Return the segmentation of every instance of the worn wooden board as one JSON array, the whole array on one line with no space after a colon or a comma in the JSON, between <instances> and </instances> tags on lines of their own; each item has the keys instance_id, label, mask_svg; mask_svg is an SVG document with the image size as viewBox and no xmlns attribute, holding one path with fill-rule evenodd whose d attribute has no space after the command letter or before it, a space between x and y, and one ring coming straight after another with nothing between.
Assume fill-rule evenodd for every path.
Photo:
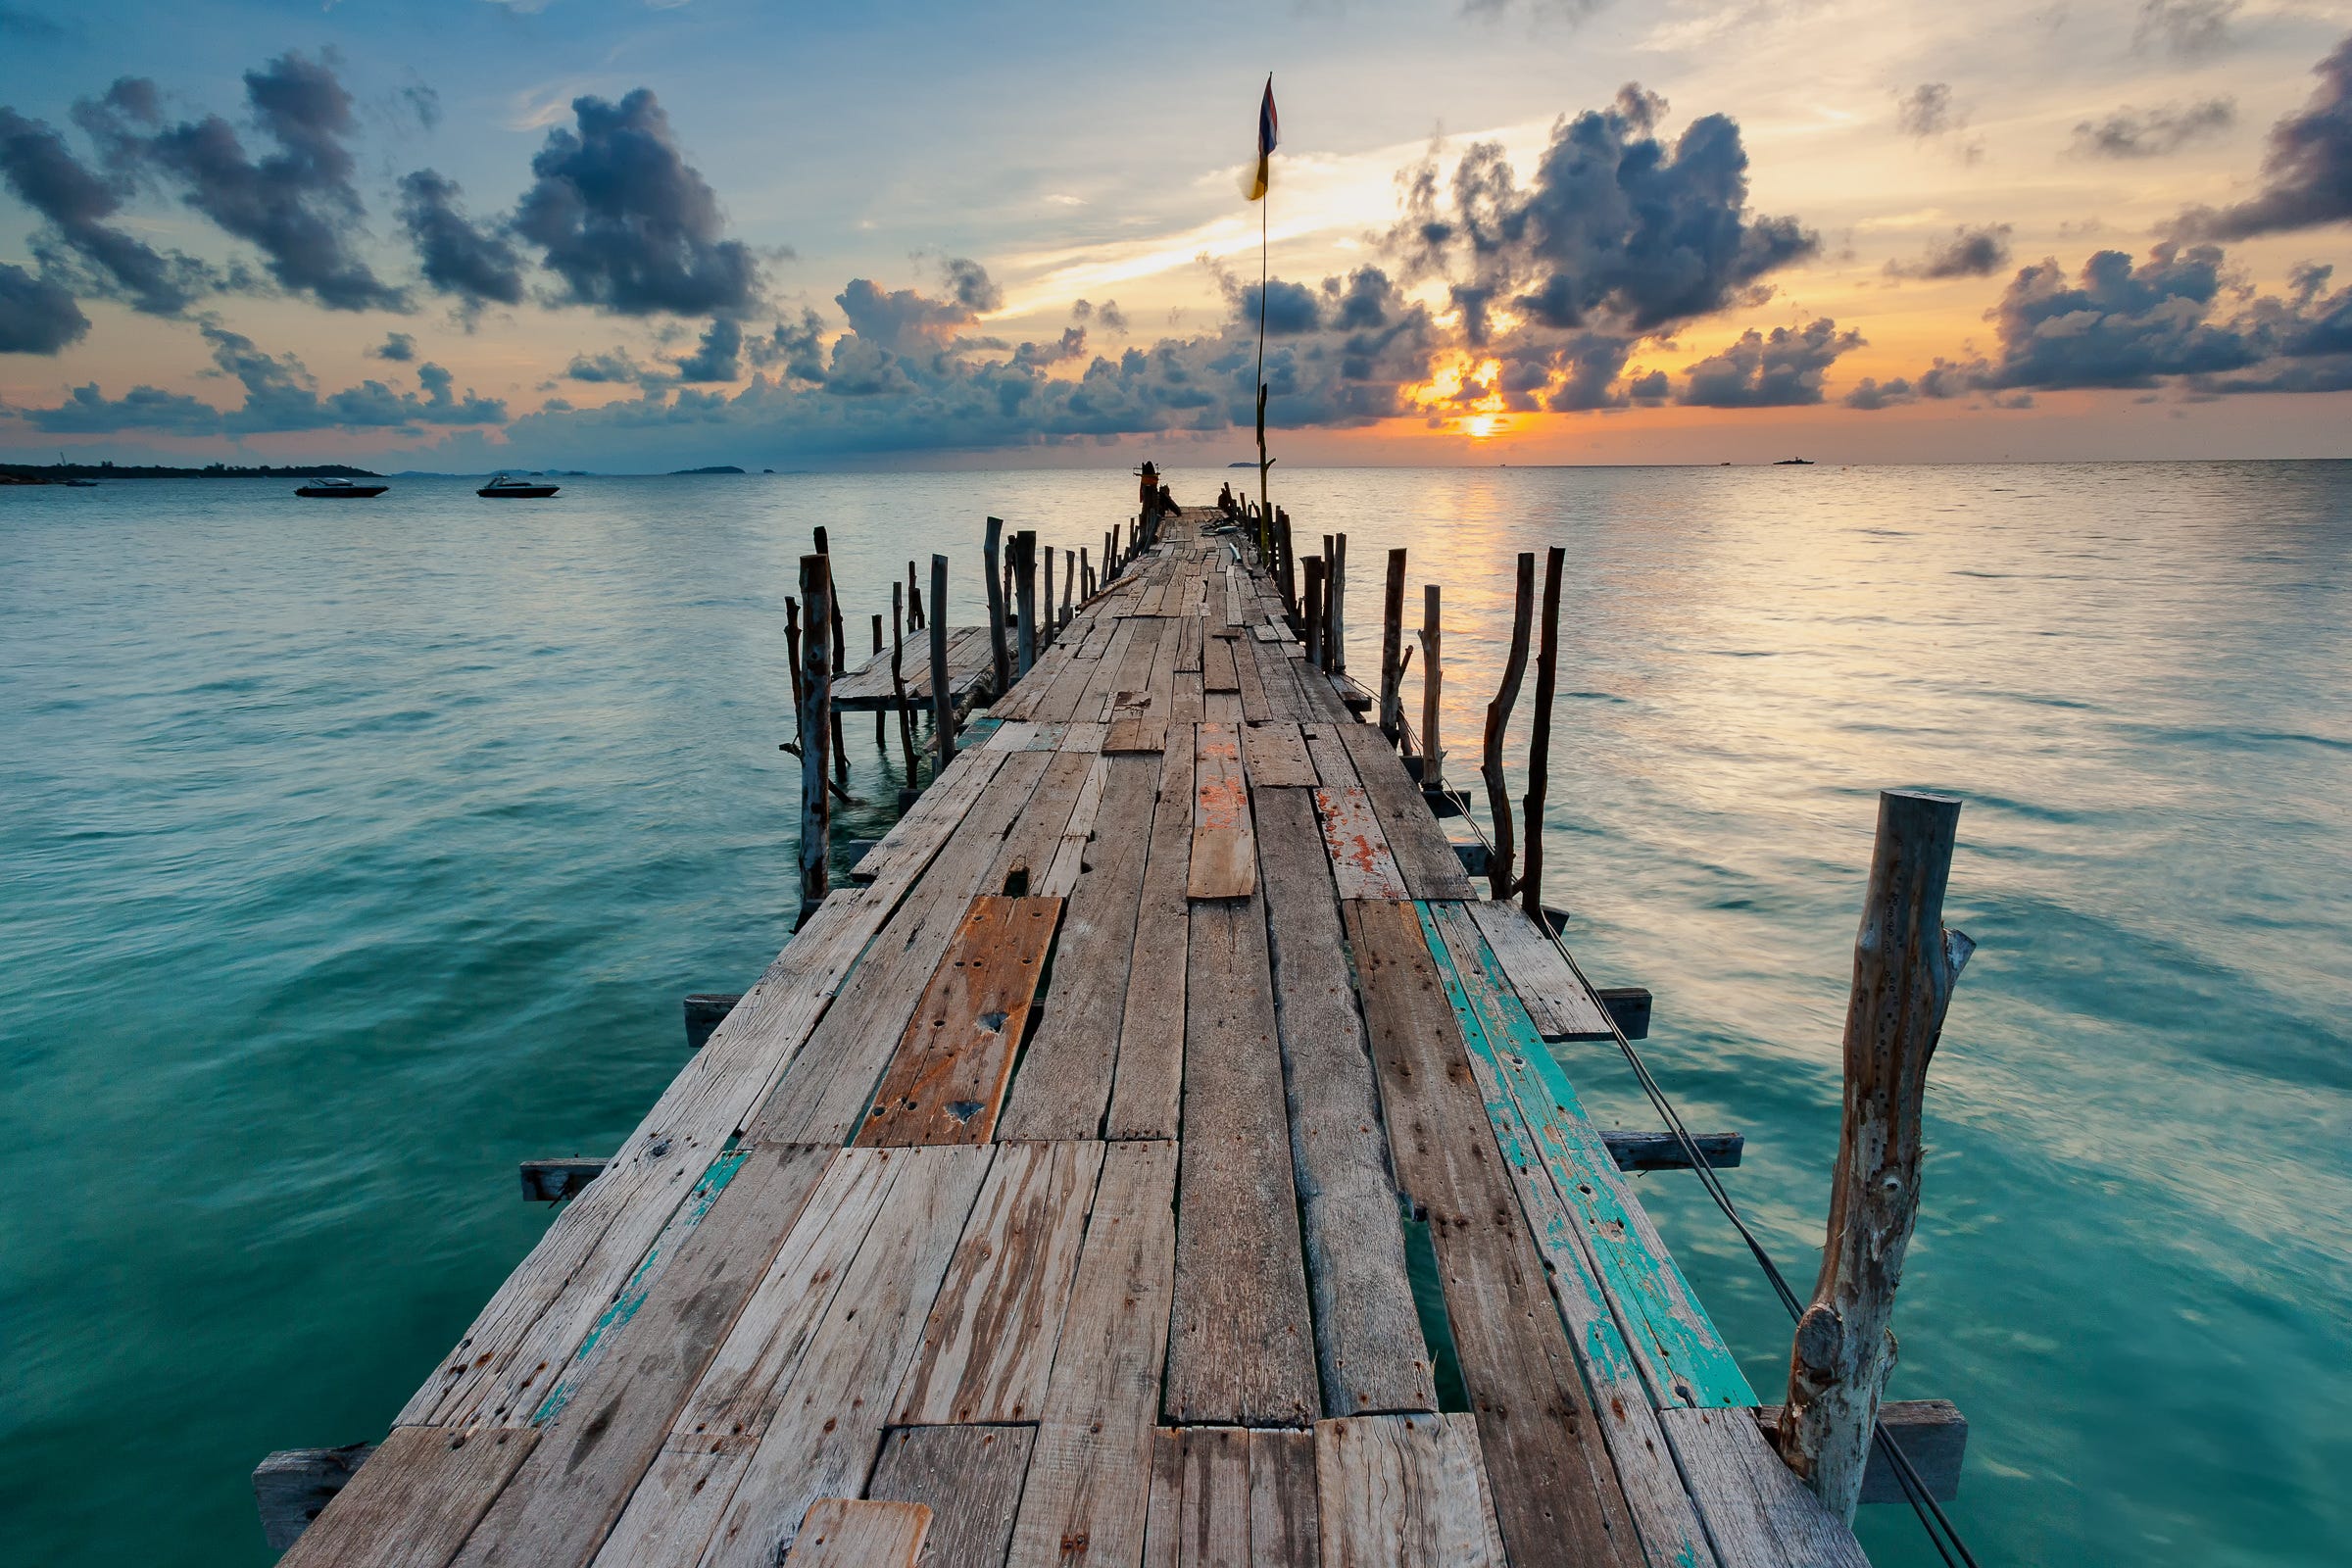
<instances>
[{"instance_id":1,"label":"worn wooden board","mask_svg":"<svg viewBox=\"0 0 2352 1568\"><path fill-rule=\"evenodd\" d=\"M1784 1568L1791 1563L1823 1568L1867 1568L1868 1561L1848 1526L1831 1514L1767 1445L1752 1418L1743 1410L1676 1407L1658 1413L1664 1432L1680 1461L1723 1568Z\"/></svg>"},{"instance_id":2,"label":"worn wooden board","mask_svg":"<svg viewBox=\"0 0 2352 1568\"><path fill-rule=\"evenodd\" d=\"M1108 759L1098 756L1088 772L1064 832L1042 880L1032 886L1030 892L1067 899L1083 873L1088 848L1093 838L1102 797L1109 775ZM1063 746L1062 750L1077 751L1083 748Z\"/></svg>"},{"instance_id":3,"label":"worn wooden board","mask_svg":"<svg viewBox=\"0 0 2352 1568\"><path fill-rule=\"evenodd\" d=\"M958 704L968 702L993 676L986 626L950 628L948 654L950 693ZM835 708L847 710L895 709L899 701L892 681L890 654L886 651L836 678L831 689ZM927 653L918 654L914 643L908 642L901 659L907 705L918 709L930 706L930 662Z\"/></svg>"},{"instance_id":4,"label":"worn wooden board","mask_svg":"<svg viewBox=\"0 0 2352 1568\"><path fill-rule=\"evenodd\" d=\"M1267 718L1297 722L1318 719L1321 714L1306 698L1292 660L1284 654L1282 644L1253 641L1249 651L1258 673Z\"/></svg>"},{"instance_id":5,"label":"worn wooden board","mask_svg":"<svg viewBox=\"0 0 2352 1568\"><path fill-rule=\"evenodd\" d=\"M1058 897L975 897L918 1003L855 1140L865 1147L989 1142L1063 905Z\"/></svg>"},{"instance_id":6,"label":"worn wooden board","mask_svg":"<svg viewBox=\"0 0 2352 1568\"><path fill-rule=\"evenodd\" d=\"M1236 686L1246 720L1253 722L1267 721L1277 718L1260 673L1253 646L1246 639L1230 639L1229 655L1234 661Z\"/></svg>"},{"instance_id":7,"label":"worn wooden board","mask_svg":"<svg viewBox=\"0 0 2352 1568\"><path fill-rule=\"evenodd\" d=\"M1022 1422L1038 1419L1102 1160L1102 1144L1066 1142L1003 1146L976 1202L924 1328L922 1348L896 1398L892 1419L902 1425Z\"/></svg>"},{"instance_id":8,"label":"worn wooden board","mask_svg":"<svg viewBox=\"0 0 2352 1568\"><path fill-rule=\"evenodd\" d=\"M1161 1428L1155 1439L1147 1541L1143 1560L1147 1568L1213 1568L1246 1564L1266 1568L1314 1568L1320 1562L1312 1433L1219 1427Z\"/></svg>"},{"instance_id":9,"label":"worn wooden board","mask_svg":"<svg viewBox=\"0 0 2352 1568\"><path fill-rule=\"evenodd\" d=\"M1241 730L1246 770L1250 783L1257 788L1303 787L1311 789L1321 783L1297 723L1274 721L1249 724Z\"/></svg>"},{"instance_id":10,"label":"worn wooden board","mask_svg":"<svg viewBox=\"0 0 2352 1568\"><path fill-rule=\"evenodd\" d=\"M1250 1435L1250 1528L1253 1561L1295 1568L1314 1568L1321 1560L1314 1437L1312 1432L1258 1431Z\"/></svg>"},{"instance_id":11,"label":"worn wooden board","mask_svg":"<svg viewBox=\"0 0 2352 1568\"><path fill-rule=\"evenodd\" d=\"M1103 1122L1105 1138L1173 1138L1177 1133L1185 1034L1187 952L1189 940L1188 888L1195 807L1194 730L1177 731L1162 762L1129 964L1111 1101Z\"/></svg>"},{"instance_id":12,"label":"worn wooden board","mask_svg":"<svg viewBox=\"0 0 2352 1568\"><path fill-rule=\"evenodd\" d=\"M1247 898L1256 886L1256 857L1254 835L1237 726L1201 724L1197 728L1194 824L1187 896L1198 901Z\"/></svg>"},{"instance_id":13,"label":"worn wooden board","mask_svg":"<svg viewBox=\"0 0 2352 1568\"><path fill-rule=\"evenodd\" d=\"M1527 1558L1507 1558L1484 1501L1485 1480L1477 1424L1468 1415L1407 1414L1328 1419L1314 1429L1321 1562L1327 1568L1391 1565L1396 1568L1499 1568Z\"/></svg>"},{"instance_id":14,"label":"worn wooden board","mask_svg":"<svg viewBox=\"0 0 2352 1568\"><path fill-rule=\"evenodd\" d=\"M1088 844L1066 905L1055 952L1050 1003L1022 1057L998 1131L1000 1139L1089 1139L1099 1136L1109 1101L1118 1053L1160 771L1159 756L1105 757L1105 778L1095 838Z\"/></svg>"},{"instance_id":15,"label":"worn wooden board","mask_svg":"<svg viewBox=\"0 0 2352 1568\"><path fill-rule=\"evenodd\" d=\"M1198 724L1206 718L1205 701L1199 671L1176 671L1173 676L1173 689L1168 715L1171 725Z\"/></svg>"},{"instance_id":16,"label":"worn wooden board","mask_svg":"<svg viewBox=\"0 0 2352 1568\"><path fill-rule=\"evenodd\" d=\"M932 1526L918 1561L920 1568L956 1568L1004 1562L1035 1436L1034 1426L939 1426L897 1428L886 1434L867 1494L873 1498L925 1503L933 1510Z\"/></svg>"},{"instance_id":17,"label":"worn wooden board","mask_svg":"<svg viewBox=\"0 0 2352 1568\"><path fill-rule=\"evenodd\" d=\"M1470 904L1470 909L1541 1036L1547 1041L1613 1039L1609 1017L1555 948L1516 904L1483 902Z\"/></svg>"},{"instance_id":18,"label":"worn wooden board","mask_svg":"<svg viewBox=\"0 0 2352 1568\"><path fill-rule=\"evenodd\" d=\"M1180 673L1185 671L1200 672L1202 667L1203 627L1201 621L1188 615L1178 621L1179 638L1175 668Z\"/></svg>"},{"instance_id":19,"label":"worn wooden board","mask_svg":"<svg viewBox=\"0 0 2352 1568\"><path fill-rule=\"evenodd\" d=\"M460 1433L440 1428L397 1426L279 1561L295 1568L442 1568L540 1441L536 1430L485 1428Z\"/></svg>"},{"instance_id":20,"label":"worn wooden board","mask_svg":"<svg viewBox=\"0 0 2352 1568\"><path fill-rule=\"evenodd\" d=\"M1393 749L1374 725L1351 722L1329 725L1322 732L1338 735L1353 761L1355 772L1379 818L1391 852L1413 898L1429 900L1468 900L1476 895L1457 856Z\"/></svg>"},{"instance_id":21,"label":"worn wooden board","mask_svg":"<svg viewBox=\"0 0 2352 1568\"><path fill-rule=\"evenodd\" d=\"M703 1220L679 1241L674 1262L647 1286L635 1285L613 1303L592 1341L538 1412L541 1443L468 1538L458 1561L462 1568L568 1568L589 1560L662 1445L679 1411L803 1211L836 1150L788 1145L722 1157L736 1163Z\"/></svg>"},{"instance_id":22,"label":"worn wooden board","mask_svg":"<svg viewBox=\"0 0 2352 1568\"><path fill-rule=\"evenodd\" d=\"M1338 788L1318 788L1313 792L1325 849L1332 864L1339 897L1344 900L1395 900L1406 897L1406 884L1390 851L1384 834L1361 787L1347 786Z\"/></svg>"},{"instance_id":23,"label":"worn wooden board","mask_svg":"<svg viewBox=\"0 0 2352 1568\"><path fill-rule=\"evenodd\" d=\"M1023 1492L1008 1560L1009 1568L1051 1568L1066 1564L1120 1564L1138 1561L1144 1541L1150 1466L1170 1306L1177 1152L1169 1142L1136 1142L1108 1148Z\"/></svg>"},{"instance_id":24,"label":"worn wooden board","mask_svg":"<svg viewBox=\"0 0 2352 1568\"><path fill-rule=\"evenodd\" d=\"M1624 1495L1544 1277L1544 1264L1524 1224L1468 1060L1468 1051L1422 930L1418 909L1409 903L1349 902L1344 906L1400 1189L1428 1218L1465 1389L1476 1413L1501 1531L1513 1563L1639 1564L1642 1553Z\"/></svg>"},{"instance_id":25,"label":"worn wooden board","mask_svg":"<svg viewBox=\"0 0 2352 1568\"><path fill-rule=\"evenodd\" d=\"M1203 645L1201 667L1203 689L1207 692L1238 692L1242 689L1235 663L1234 642L1224 637L1208 638Z\"/></svg>"},{"instance_id":26,"label":"worn wooden board","mask_svg":"<svg viewBox=\"0 0 2352 1568\"><path fill-rule=\"evenodd\" d=\"M1321 1413L1289 1142L1263 902L1251 900L1195 906L1192 909L1174 1310L1170 1331L1165 1411L1172 1424L1305 1425Z\"/></svg>"},{"instance_id":27,"label":"worn wooden board","mask_svg":"<svg viewBox=\"0 0 2352 1568\"><path fill-rule=\"evenodd\" d=\"M785 1568L912 1568L922 1550L933 1520L933 1509L920 1503L824 1497L812 1502L784 1560Z\"/></svg>"},{"instance_id":28,"label":"worn wooden board","mask_svg":"<svg viewBox=\"0 0 2352 1568\"><path fill-rule=\"evenodd\" d=\"M1202 707L1203 721L1231 725L1241 725L1247 719L1247 710L1237 692L1210 692L1205 695Z\"/></svg>"}]
</instances>

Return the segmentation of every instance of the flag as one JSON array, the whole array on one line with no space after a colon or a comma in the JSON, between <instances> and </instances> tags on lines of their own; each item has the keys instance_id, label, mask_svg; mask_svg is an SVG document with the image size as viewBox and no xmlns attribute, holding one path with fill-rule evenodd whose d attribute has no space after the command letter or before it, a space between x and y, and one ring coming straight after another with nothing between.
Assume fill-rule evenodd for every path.
<instances>
[{"instance_id":1,"label":"flag","mask_svg":"<svg viewBox=\"0 0 2352 1568\"><path fill-rule=\"evenodd\" d=\"M1264 198L1269 188L1270 157L1277 144L1278 116L1269 76L1262 101L1259 119L1255 173L1249 192L1249 200L1255 201Z\"/></svg>"}]
</instances>

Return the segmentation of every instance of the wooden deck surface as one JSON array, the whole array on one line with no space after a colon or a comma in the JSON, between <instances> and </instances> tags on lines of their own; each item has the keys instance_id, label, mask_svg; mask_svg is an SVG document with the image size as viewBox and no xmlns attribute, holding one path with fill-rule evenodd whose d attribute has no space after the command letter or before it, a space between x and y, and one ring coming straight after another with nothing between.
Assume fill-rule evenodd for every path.
<instances>
[{"instance_id":1,"label":"wooden deck surface","mask_svg":"<svg viewBox=\"0 0 2352 1568\"><path fill-rule=\"evenodd\" d=\"M1757 1398L1615 1165L1545 1043L1600 1009L1514 908L1482 903L1396 758L1304 661L1264 582L1189 525L1087 605L864 863L872 881L833 892L399 1413L393 1435L287 1556L292 1564L1861 1564L1860 1548L1771 1453L1749 1413ZM1435 1313L1469 1407L1442 1410L1427 1321ZM1406 1259L1426 1247L1444 1301L1415 1304Z\"/></svg>"}]
</instances>

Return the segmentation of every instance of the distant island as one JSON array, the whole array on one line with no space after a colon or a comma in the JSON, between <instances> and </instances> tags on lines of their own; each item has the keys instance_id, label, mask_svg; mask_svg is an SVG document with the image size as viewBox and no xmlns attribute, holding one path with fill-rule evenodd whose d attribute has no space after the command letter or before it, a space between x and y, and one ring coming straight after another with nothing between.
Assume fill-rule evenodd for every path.
<instances>
[{"instance_id":1,"label":"distant island","mask_svg":"<svg viewBox=\"0 0 2352 1568\"><path fill-rule=\"evenodd\" d=\"M53 484L71 480L203 478L376 478L382 476L363 468L337 464L276 466L235 466L215 463L198 468L158 466L118 466L110 462L95 465L75 464L28 465L0 464L0 484Z\"/></svg>"},{"instance_id":2,"label":"distant island","mask_svg":"<svg viewBox=\"0 0 2352 1568\"><path fill-rule=\"evenodd\" d=\"M744 474L748 471L740 466L713 466L669 471L671 476L711 475L720 474Z\"/></svg>"}]
</instances>

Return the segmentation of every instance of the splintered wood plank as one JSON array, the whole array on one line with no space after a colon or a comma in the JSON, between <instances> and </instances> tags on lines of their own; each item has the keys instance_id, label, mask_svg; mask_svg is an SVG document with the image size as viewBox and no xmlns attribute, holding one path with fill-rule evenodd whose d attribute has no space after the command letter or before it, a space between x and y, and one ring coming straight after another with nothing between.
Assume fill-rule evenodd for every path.
<instances>
[{"instance_id":1,"label":"splintered wood plank","mask_svg":"<svg viewBox=\"0 0 2352 1568\"><path fill-rule=\"evenodd\" d=\"M1224 1427L1162 1428L1156 1435L1144 1563L1147 1568L1223 1568L1247 1564L1259 1568L1315 1568L1319 1558L1312 1434Z\"/></svg>"},{"instance_id":2,"label":"splintered wood plank","mask_svg":"<svg viewBox=\"0 0 2352 1568\"><path fill-rule=\"evenodd\" d=\"M1279 721L1248 724L1242 731L1246 769L1250 782L1258 789L1289 787L1315 788L1320 782L1298 724Z\"/></svg>"},{"instance_id":3,"label":"splintered wood plank","mask_svg":"<svg viewBox=\"0 0 2352 1568\"><path fill-rule=\"evenodd\" d=\"M1391 900L1406 898L1406 887L1368 801L1361 787L1316 788L1314 796L1322 836L1341 900Z\"/></svg>"},{"instance_id":4,"label":"splintered wood plank","mask_svg":"<svg viewBox=\"0 0 2352 1568\"><path fill-rule=\"evenodd\" d=\"M1192 908L1174 1309L1164 1408L1172 1424L1305 1425L1320 1412L1288 1130L1263 901L1196 904Z\"/></svg>"},{"instance_id":5,"label":"splintered wood plank","mask_svg":"<svg viewBox=\"0 0 2352 1568\"><path fill-rule=\"evenodd\" d=\"M1235 653L1232 641L1219 637L1207 639L1203 645L1201 666L1203 689L1208 692L1240 692L1241 686L1235 663Z\"/></svg>"},{"instance_id":6,"label":"splintered wood plank","mask_svg":"<svg viewBox=\"0 0 2352 1568\"><path fill-rule=\"evenodd\" d=\"M1350 902L1344 906L1400 1189L1428 1218L1462 1374L1491 1474L1501 1533L1514 1564L1639 1564L1642 1547L1559 1314L1545 1287L1543 1261L1523 1221L1468 1058L1467 1047L1412 903Z\"/></svg>"},{"instance_id":7,"label":"splintered wood plank","mask_svg":"<svg viewBox=\"0 0 2352 1568\"><path fill-rule=\"evenodd\" d=\"M1099 756L1088 772L1067 824L1043 879L1030 889L1031 893L1066 898L1078 883L1095 828L1108 775L1107 760Z\"/></svg>"},{"instance_id":8,"label":"splintered wood plank","mask_svg":"<svg viewBox=\"0 0 2352 1568\"><path fill-rule=\"evenodd\" d=\"M1477 1425L1468 1414L1409 1414L1333 1419L1318 1424L1313 1437L1323 1568L1504 1568L1530 1558L1505 1555L1486 1501L1487 1488Z\"/></svg>"},{"instance_id":9,"label":"splintered wood plank","mask_svg":"<svg viewBox=\"0 0 2352 1568\"><path fill-rule=\"evenodd\" d=\"M1175 668L1178 672L1200 672L1202 668L1203 626L1201 621L1188 616L1178 622L1179 640Z\"/></svg>"},{"instance_id":10,"label":"splintered wood plank","mask_svg":"<svg viewBox=\"0 0 2352 1568\"><path fill-rule=\"evenodd\" d=\"M1054 1568L1068 1564L1110 1565L1135 1563L1143 1546L1149 1490L1142 1482L1151 1462L1170 1305L1177 1152L1170 1142L1138 1142L1108 1148L1019 1507L1007 1568Z\"/></svg>"},{"instance_id":11,"label":"splintered wood plank","mask_svg":"<svg viewBox=\"0 0 2352 1568\"><path fill-rule=\"evenodd\" d=\"M1433 1374L1407 1278L1403 1241L1370 1059L1341 936L1330 869L1307 792L1293 788L1255 792L1293 1160L1298 1193L1325 1414L1436 1409Z\"/></svg>"},{"instance_id":12,"label":"splintered wood plank","mask_svg":"<svg viewBox=\"0 0 2352 1568\"><path fill-rule=\"evenodd\" d=\"M1554 946L1514 903L1474 902L1468 906L1541 1036L1547 1041L1613 1039L1613 1031L1605 1008L1594 999Z\"/></svg>"},{"instance_id":13,"label":"splintered wood plank","mask_svg":"<svg viewBox=\"0 0 2352 1568\"><path fill-rule=\"evenodd\" d=\"M1204 698L1202 708L1203 720L1207 722L1237 725L1244 723L1248 715L1245 706L1237 692L1208 692Z\"/></svg>"},{"instance_id":14,"label":"splintered wood plank","mask_svg":"<svg viewBox=\"0 0 2352 1568\"><path fill-rule=\"evenodd\" d=\"M924 1329L923 1348L897 1397L893 1420L904 1425L1024 1422L1038 1419L1100 1169L1103 1146L1097 1143L1004 1145L980 1194Z\"/></svg>"},{"instance_id":15,"label":"splintered wood plank","mask_svg":"<svg viewBox=\"0 0 2352 1568\"><path fill-rule=\"evenodd\" d=\"M442 1568L539 1442L536 1430L483 1428L462 1433L440 1428L397 1426L278 1562L298 1567Z\"/></svg>"},{"instance_id":16,"label":"splintered wood plank","mask_svg":"<svg viewBox=\"0 0 2352 1568\"><path fill-rule=\"evenodd\" d=\"M608 1312L593 1341L537 1414L542 1441L466 1542L460 1568L529 1564L533 1568L568 1568L588 1561L657 1453L679 1411L798 1219L836 1150L790 1145L722 1156L737 1163L702 1220L679 1243L674 1260L647 1289L634 1286Z\"/></svg>"},{"instance_id":17,"label":"splintered wood plank","mask_svg":"<svg viewBox=\"0 0 2352 1568\"><path fill-rule=\"evenodd\" d=\"M1102 652L1094 658L1095 671L1078 705L1078 716L1087 719L1105 720L1121 677L1121 673L1137 629L1137 622L1121 618L1110 621L1105 635L1090 639L1090 644L1102 642Z\"/></svg>"},{"instance_id":18,"label":"splintered wood plank","mask_svg":"<svg viewBox=\"0 0 2352 1568\"><path fill-rule=\"evenodd\" d=\"M1791 1563L1825 1568L1867 1568L1868 1561L1848 1526L1831 1514L1769 1446L1746 1410L1681 1408L1660 1411L1659 1418L1687 1476L1723 1568L1783 1568Z\"/></svg>"},{"instance_id":19,"label":"splintered wood plank","mask_svg":"<svg viewBox=\"0 0 2352 1568\"><path fill-rule=\"evenodd\" d=\"M1390 847L1413 898L1432 900L1467 900L1476 896L1458 857L1398 759L1375 725L1352 722L1330 725L1327 732L1337 733L1352 760L1357 775L1380 819Z\"/></svg>"},{"instance_id":20,"label":"splintered wood plank","mask_svg":"<svg viewBox=\"0 0 2352 1568\"><path fill-rule=\"evenodd\" d=\"M1204 724L1198 726L1194 827L1187 894L1194 900L1222 900L1248 897L1256 885L1256 850L1237 726Z\"/></svg>"},{"instance_id":21,"label":"splintered wood plank","mask_svg":"<svg viewBox=\"0 0 2352 1568\"><path fill-rule=\"evenodd\" d=\"M997 1134L1002 1139L1089 1139L1099 1136L1110 1096L1118 1055L1152 822L1159 786L1160 757L1144 755L1104 758L1107 773L1094 841L1086 846L1081 869L1066 905L1056 948L1049 1004L1020 1062Z\"/></svg>"},{"instance_id":22,"label":"splintered wood plank","mask_svg":"<svg viewBox=\"0 0 2352 1568\"><path fill-rule=\"evenodd\" d=\"M1173 732L1162 762L1130 958L1111 1100L1104 1121L1104 1136L1111 1139L1175 1137L1177 1131L1185 1035L1189 871L1195 810L1195 730Z\"/></svg>"},{"instance_id":23,"label":"splintered wood plank","mask_svg":"<svg viewBox=\"0 0 2352 1568\"><path fill-rule=\"evenodd\" d=\"M1283 644L1253 642L1250 649L1252 661L1256 666L1269 717L1289 721L1313 720L1321 716L1305 697L1293 662L1283 651Z\"/></svg>"},{"instance_id":24,"label":"splintered wood plank","mask_svg":"<svg viewBox=\"0 0 2352 1568\"><path fill-rule=\"evenodd\" d=\"M1229 655L1234 661L1237 690L1246 721L1256 722L1279 718L1268 696L1252 646L1245 639L1229 639Z\"/></svg>"},{"instance_id":25,"label":"splintered wood plank","mask_svg":"<svg viewBox=\"0 0 2352 1568\"><path fill-rule=\"evenodd\" d=\"M864 1147L984 1143L990 1141L1062 906L1058 897L975 897L916 1006L856 1140Z\"/></svg>"},{"instance_id":26,"label":"splintered wood plank","mask_svg":"<svg viewBox=\"0 0 2352 1568\"><path fill-rule=\"evenodd\" d=\"M925 1503L933 1510L932 1527L919 1561L920 1568L956 1568L1003 1563L1010 1541L1015 1514L1035 1437L1035 1427L1024 1426L942 1426L898 1428L886 1435L867 1494L873 1498Z\"/></svg>"},{"instance_id":27,"label":"splintered wood plank","mask_svg":"<svg viewBox=\"0 0 2352 1568\"><path fill-rule=\"evenodd\" d=\"M823 1496L810 1505L790 1549L783 1560L785 1568L912 1568L922 1550L933 1520L933 1510L925 1504Z\"/></svg>"}]
</instances>

